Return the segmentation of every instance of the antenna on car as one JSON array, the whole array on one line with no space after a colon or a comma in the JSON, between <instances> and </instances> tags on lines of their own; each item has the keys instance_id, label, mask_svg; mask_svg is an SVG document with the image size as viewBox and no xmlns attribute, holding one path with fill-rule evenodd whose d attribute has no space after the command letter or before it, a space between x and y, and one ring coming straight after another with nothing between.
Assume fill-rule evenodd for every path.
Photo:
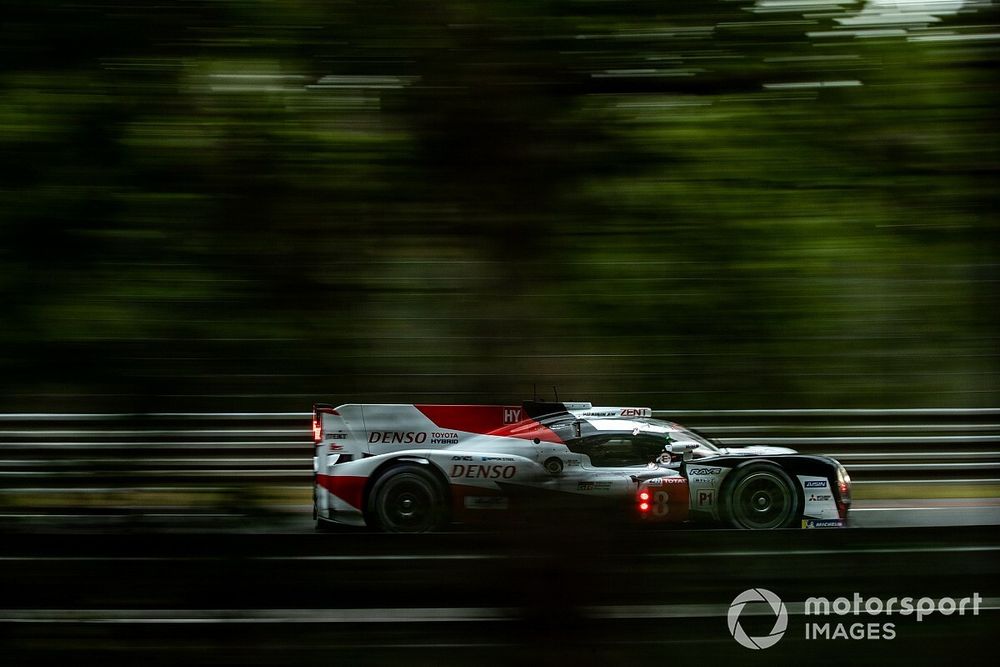
<instances>
[{"instance_id":1,"label":"antenna on car","mask_svg":"<svg viewBox=\"0 0 1000 667\"><path fill-rule=\"evenodd\" d=\"M538 401L537 388L537 383L533 383L533 401L537 402Z\"/></svg>"},{"instance_id":2,"label":"antenna on car","mask_svg":"<svg viewBox=\"0 0 1000 667\"><path fill-rule=\"evenodd\" d=\"M555 398L555 402L557 403L559 402L558 393L555 385L552 386Z\"/></svg>"}]
</instances>

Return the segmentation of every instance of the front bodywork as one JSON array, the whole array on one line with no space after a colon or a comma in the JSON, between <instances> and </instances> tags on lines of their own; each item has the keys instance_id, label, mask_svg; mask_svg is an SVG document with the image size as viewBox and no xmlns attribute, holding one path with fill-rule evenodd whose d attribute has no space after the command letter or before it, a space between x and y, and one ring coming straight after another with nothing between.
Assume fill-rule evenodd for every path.
<instances>
[{"instance_id":1,"label":"front bodywork","mask_svg":"<svg viewBox=\"0 0 1000 667\"><path fill-rule=\"evenodd\" d=\"M725 487L727 480L735 470L748 465L767 463L776 465L789 475L792 479L801 504L800 526L804 528L845 526L848 504L840 502L835 492L837 462L827 457L800 455L783 450L776 454L727 453L719 456L702 458L686 464L682 473L688 482L689 517L693 520L720 521L726 518L723 514Z\"/></svg>"}]
</instances>

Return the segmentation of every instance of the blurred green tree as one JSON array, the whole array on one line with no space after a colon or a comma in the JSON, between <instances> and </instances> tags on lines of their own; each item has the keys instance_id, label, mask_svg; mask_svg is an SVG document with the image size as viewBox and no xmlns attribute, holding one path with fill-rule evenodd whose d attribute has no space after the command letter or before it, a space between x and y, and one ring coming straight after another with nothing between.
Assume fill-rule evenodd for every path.
<instances>
[{"instance_id":1,"label":"blurred green tree","mask_svg":"<svg viewBox=\"0 0 1000 667\"><path fill-rule=\"evenodd\" d=\"M563 397L684 407L984 405L995 402L996 376L996 43L981 28L995 22L996 8L971 3L967 13L919 23L913 15L880 19L864 4L818 16L807 7L747 2L440 2L436 3L188 1L74 4L8 1L0 34L0 170L0 291L4 306L0 371L8 410L55 402L84 409L223 408L300 409L312 400L512 400L555 384Z\"/></svg>"}]
</instances>

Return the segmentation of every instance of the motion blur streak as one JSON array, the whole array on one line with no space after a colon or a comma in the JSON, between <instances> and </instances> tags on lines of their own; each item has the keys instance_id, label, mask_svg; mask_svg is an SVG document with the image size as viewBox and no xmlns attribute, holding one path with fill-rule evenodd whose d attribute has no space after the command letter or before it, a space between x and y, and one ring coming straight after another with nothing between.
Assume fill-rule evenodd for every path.
<instances>
[{"instance_id":1,"label":"motion blur streak","mask_svg":"<svg viewBox=\"0 0 1000 667\"><path fill-rule=\"evenodd\" d=\"M121 519L128 523L162 521L164 516L213 519L219 524L247 519L274 520L288 514L304 520L309 514L312 465L311 413L256 413L48 414L0 414L0 525L23 526L76 516L78 521ZM755 411L655 410L654 415L691 425L725 446L789 445L804 453L833 455L846 466L855 484L855 499L865 501L895 500L904 502L870 510L893 515L861 519L861 525L904 523L996 523L993 499L1000 497L1000 409ZM962 499L988 504L978 508L961 510ZM922 516L902 517L906 507L917 508ZM920 505L929 499L948 501L933 508ZM948 511L933 519L926 513Z\"/></svg>"},{"instance_id":2,"label":"motion blur streak","mask_svg":"<svg viewBox=\"0 0 1000 667\"><path fill-rule=\"evenodd\" d=\"M6 410L138 411L296 409L311 399L465 401L524 398L534 383L574 396L685 407L977 406L996 405L997 315L997 5L984 0L831 2L508 0L501 3L196 0L66 1L10 0L0 30L0 304L0 394Z\"/></svg>"},{"instance_id":3,"label":"motion blur streak","mask_svg":"<svg viewBox=\"0 0 1000 667\"><path fill-rule=\"evenodd\" d=\"M331 0L6 0L0 25L0 414L19 415L0 424L0 639L4 664L240 665L620 665L652 660L699 665L748 660L717 616L657 617L664 604L716 609L747 588L765 587L790 601L851 593L999 597L996 526L940 527L949 523L996 523L998 330L998 4L987 0L541 0L397 2ZM748 534L709 530L626 533L605 518L540 507L547 524L489 534L412 536L406 541L365 534L312 534L309 516L309 406L314 402L507 403L532 396L569 399L686 411L786 409L786 413L701 413L721 439L789 438L844 458L854 477L860 529ZM997 611L975 618L943 618L886 642L809 642L793 631L758 658L769 664L974 662L977 649L993 651ZM266 618L307 610L464 610L439 622L271 623ZM201 623L213 610L260 611L265 623ZM644 606L648 618L592 618L586 609ZM495 608L513 611L513 620L460 620Z\"/></svg>"},{"instance_id":4,"label":"motion blur streak","mask_svg":"<svg viewBox=\"0 0 1000 667\"><path fill-rule=\"evenodd\" d=\"M0 616L6 655L15 664L50 664L67 659L83 644L101 664L175 664L192 660L210 665L271 664L328 660L366 664L458 665L551 664L557 659L583 665L620 664L622 654L635 651L665 652L678 662L743 659L746 655L725 630L725 611L736 592L764 583L781 593L791 615L788 635L767 655L772 664L824 656L832 647L802 642L803 601L810 596L895 596L901 592L934 598L982 595L980 616L935 616L920 623L897 615L897 637L892 643L847 642L836 645L837 660L860 664L944 659L961 643L972 665L978 650L987 651L998 613L997 530L980 527L941 529L933 536L923 530L747 532L743 531L633 532L562 529L493 534L354 535L194 534L27 535L0 543L0 584L7 595ZM409 557L405 571L376 558L384 554ZM460 552L477 558L434 558ZM953 553L937 547L942 541L956 548Z\"/></svg>"}]
</instances>

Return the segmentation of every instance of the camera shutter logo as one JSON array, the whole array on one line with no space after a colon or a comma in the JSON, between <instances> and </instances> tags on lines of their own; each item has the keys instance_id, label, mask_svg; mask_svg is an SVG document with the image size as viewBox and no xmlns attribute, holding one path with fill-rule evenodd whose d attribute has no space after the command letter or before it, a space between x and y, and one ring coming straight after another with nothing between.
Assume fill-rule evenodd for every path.
<instances>
[{"instance_id":1,"label":"camera shutter logo","mask_svg":"<svg viewBox=\"0 0 1000 667\"><path fill-rule=\"evenodd\" d=\"M788 620L788 614L785 606L780 598L771 591L761 588L753 588L740 593L732 602L727 614L727 618L729 630L735 640L744 647L755 650L768 648L774 645L781 639L787 628ZM746 604L751 602L763 602L768 604L775 614L776 620L769 634L758 637L747 636L739 621L740 616Z\"/></svg>"}]
</instances>

